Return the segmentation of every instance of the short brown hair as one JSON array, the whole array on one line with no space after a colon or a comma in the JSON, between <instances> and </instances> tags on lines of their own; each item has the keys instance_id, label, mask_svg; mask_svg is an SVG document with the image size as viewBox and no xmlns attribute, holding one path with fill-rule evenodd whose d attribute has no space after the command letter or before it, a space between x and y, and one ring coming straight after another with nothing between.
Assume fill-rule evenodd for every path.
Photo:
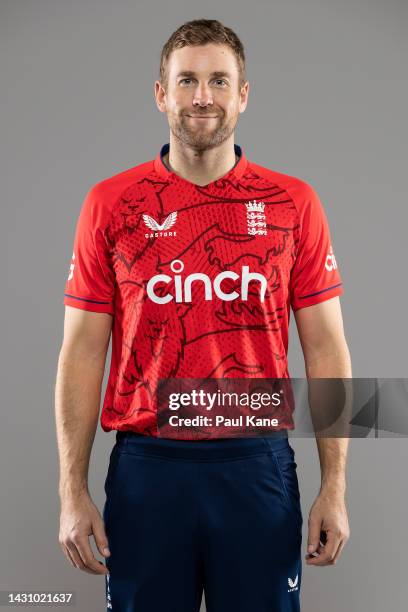
<instances>
[{"instance_id":1,"label":"short brown hair","mask_svg":"<svg viewBox=\"0 0 408 612\"><path fill-rule=\"evenodd\" d=\"M160 61L160 80L163 86L167 87L167 63L170 56L173 51L187 46L195 46L204 45L210 43L223 44L231 48L235 54L238 65L240 86L242 86L246 80L245 71L245 56L243 44L235 33L229 28L225 26L217 20L198 19L184 23L172 34L162 49Z\"/></svg>"}]
</instances>

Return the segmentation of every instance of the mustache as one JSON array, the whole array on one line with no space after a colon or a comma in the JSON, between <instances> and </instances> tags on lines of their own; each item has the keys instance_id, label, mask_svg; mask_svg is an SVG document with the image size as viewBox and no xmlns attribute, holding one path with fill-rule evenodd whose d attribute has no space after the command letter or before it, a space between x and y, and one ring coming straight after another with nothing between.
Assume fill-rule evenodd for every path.
<instances>
[{"instance_id":1,"label":"mustache","mask_svg":"<svg viewBox=\"0 0 408 612\"><path fill-rule=\"evenodd\" d=\"M216 116L217 117L222 116L218 113L213 112L215 111L210 111L206 112L202 112L198 113L194 112L184 113L183 114L187 116L196 117Z\"/></svg>"}]
</instances>

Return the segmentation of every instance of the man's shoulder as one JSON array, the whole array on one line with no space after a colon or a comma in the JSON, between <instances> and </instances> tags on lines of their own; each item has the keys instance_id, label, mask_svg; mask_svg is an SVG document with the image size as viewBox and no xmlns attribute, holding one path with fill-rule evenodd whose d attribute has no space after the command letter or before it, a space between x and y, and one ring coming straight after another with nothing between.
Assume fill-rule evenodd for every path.
<instances>
[{"instance_id":1,"label":"man's shoulder","mask_svg":"<svg viewBox=\"0 0 408 612\"><path fill-rule=\"evenodd\" d=\"M154 183L155 178L154 173L154 159L116 173L108 177L94 183L89 187L84 200L84 208L88 210L101 224L105 220L109 219L117 204L124 200L132 200L132 195L137 198L138 191L143 188L138 184L143 184L143 179L149 180L149 176Z\"/></svg>"},{"instance_id":2,"label":"man's shoulder","mask_svg":"<svg viewBox=\"0 0 408 612\"><path fill-rule=\"evenodd\" d=\"M297 176L275 170L249 161L249 168L252 172L261 177L265 180L285 191L294 202L295 206L299 208L303 207L306 203L315 201L318 196L316 190L309 181Z\"/></svg>"},{"instance_id":3,"label":"man's shoulder","mask_svg":"<svg viewBox=\"0 0 408 612\"><path fill-rule=\"evenodd\" d=\"M154 172L154 160L150 160L116 173L93 184L91 189L97 196L109 196L124 190L133 184L147 177Z\"/></svg>"}]
</instances>

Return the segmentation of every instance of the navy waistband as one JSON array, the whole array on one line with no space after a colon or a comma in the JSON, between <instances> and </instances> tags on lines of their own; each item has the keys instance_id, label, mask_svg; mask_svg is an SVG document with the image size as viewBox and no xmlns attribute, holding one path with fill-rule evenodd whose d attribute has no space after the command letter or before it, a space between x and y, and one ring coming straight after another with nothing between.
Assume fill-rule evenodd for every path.
<instances>
[{"instance_id":1,"label":"navy waistband","mask_svg":"<svg viewBox=\"0 0 408 612\"><path fill-rule=\"evenodd\" d=\"M287 430L271 432L262 437L244 438L230 438L203 440L178 440L141 435L134 432L128 432L116 431L116 445L121 451L135 454L201 460L217 460L241 456L249 456L282 449L289 446Z\"/></svg>"}]
</instances>

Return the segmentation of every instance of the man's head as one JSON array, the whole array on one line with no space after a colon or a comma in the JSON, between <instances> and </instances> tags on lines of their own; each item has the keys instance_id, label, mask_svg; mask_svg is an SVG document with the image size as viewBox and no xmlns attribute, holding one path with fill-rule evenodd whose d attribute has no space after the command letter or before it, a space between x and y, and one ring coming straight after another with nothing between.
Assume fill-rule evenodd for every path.
<instances>
[{"instance_id":1,"label":"man's head","mask_svg":"<svg viewBox=\"0 0 408 612\"><path fill-rule=\"evenodd\" d=\"M184 144L200 151L218 146L228 138L234 130L239 114L246 109L249 86L245 74L245 57L243 45L234 32L217 21L201 19L185 23L173 33L163 48L161 55L160 72L160 80L155 82L155 95L159 111L167 113L171 133Z\"/></svg>"}]
</instances>

